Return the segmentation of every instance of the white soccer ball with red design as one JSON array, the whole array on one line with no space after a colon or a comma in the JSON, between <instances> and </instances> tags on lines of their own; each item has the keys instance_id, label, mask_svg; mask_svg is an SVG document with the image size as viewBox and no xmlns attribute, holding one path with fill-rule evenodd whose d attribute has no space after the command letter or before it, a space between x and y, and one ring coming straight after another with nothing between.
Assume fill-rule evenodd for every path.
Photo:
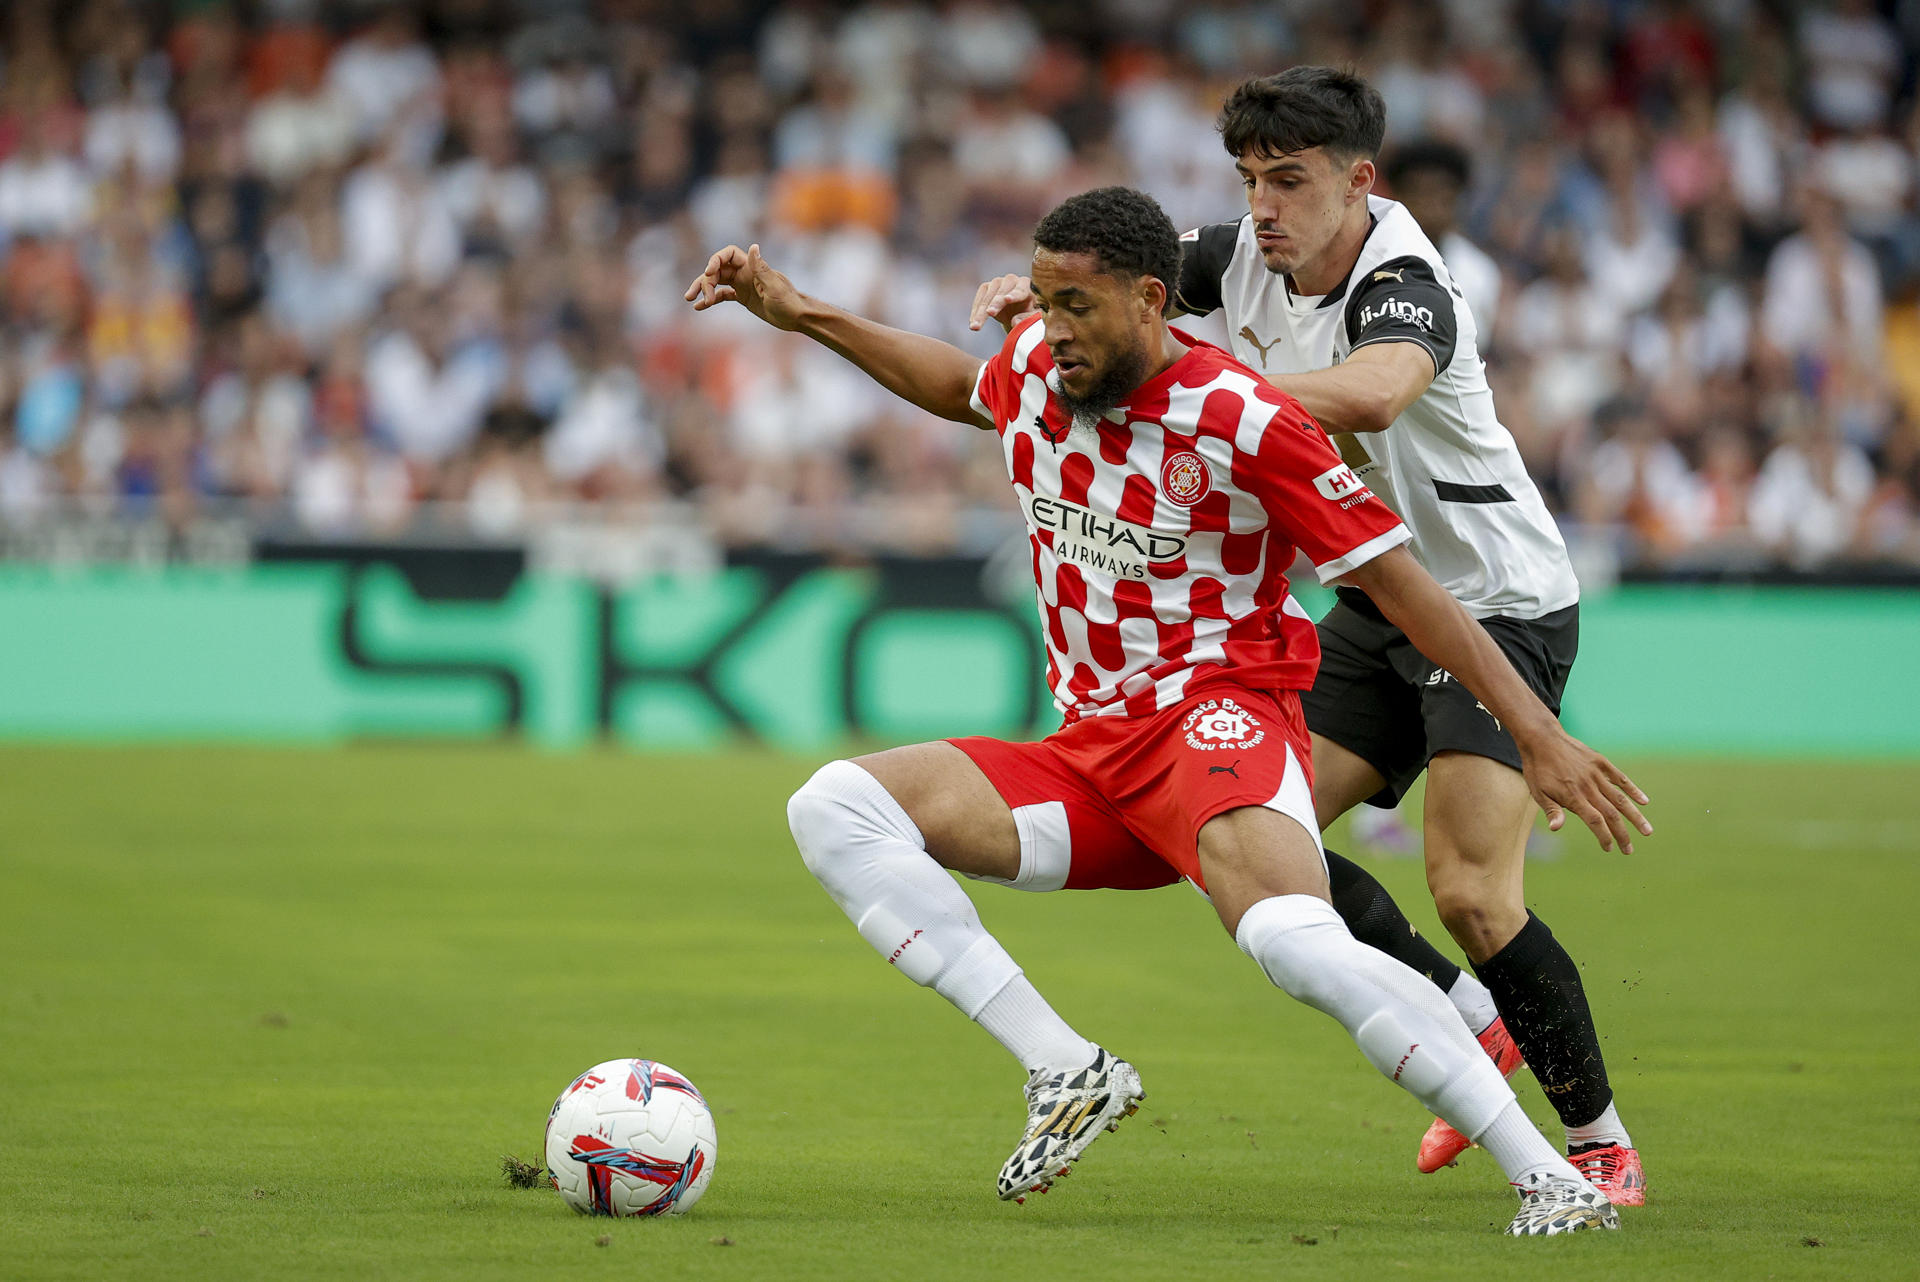
<instances>
[{"instance_id":1,"label":"white soccer ball with red design","mask_svg":"<svg viewBox=\"0 0 1920 1282\"><path fill-rule=\"evenodd\" d=\"M644 1059L622 1059L599 1064L578 1076L556 1099L548 1117L544 1155L552 1184L569 1204L582 1213L628 1217L684 1213L697 1203L712 1178L718 1149L713 1116L701 1094L687 1078L661 1063Z\"/></svg>"}]
</instances>

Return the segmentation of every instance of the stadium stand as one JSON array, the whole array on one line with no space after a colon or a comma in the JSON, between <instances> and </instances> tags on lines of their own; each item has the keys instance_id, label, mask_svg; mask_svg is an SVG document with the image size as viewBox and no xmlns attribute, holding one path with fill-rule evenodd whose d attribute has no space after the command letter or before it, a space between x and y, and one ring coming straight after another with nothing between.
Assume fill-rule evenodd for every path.
<instances>
[{"instance_id":1,"label":"stadium stand","mask_svg":"<svg viewBox=\"0 0 1920 1282\"><path fill-rule=\"evenodd\" d=\"M1590 574L1837 573L1920 564L1920 112L1915 93L1920 4L1531 0L1037 3L433 0L410 4L14 0L0 33L0 551L45 550L35 533L78 517L156 523L184 556L221 528L333 537L518 539L560 526L686 528L729 548L989 552L1014 521L991 440L913 417L824 352L722 312L688 325L679 294L712 247L758 240L810 290L985 354L994 338L964 329L975 284L1023 264L1032 220L1061 195L1112 181L1145 186L1185 225L1233 217L1243 197L1211 123L1226 87L1295 62L1353 62L1376 81L1390 107L1388 163L1459 150L1457 239L1478 247L1489 366L1503 414Z\"/></svg>"}]
</instances>

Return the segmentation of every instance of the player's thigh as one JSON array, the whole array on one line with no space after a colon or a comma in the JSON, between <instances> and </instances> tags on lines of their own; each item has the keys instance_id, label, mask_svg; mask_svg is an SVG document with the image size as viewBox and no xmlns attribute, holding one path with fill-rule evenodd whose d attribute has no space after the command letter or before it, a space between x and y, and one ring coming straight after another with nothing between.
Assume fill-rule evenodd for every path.
<instances>
[{"instance_id":1,"label":"player's thigh","mask_svg":"<svg viewBox=\"0 0 1920 1282\"><path fill-rule=\"evenodd\" d=\"M1317 822L1323 830L1339 817L1381 791L1387 782L1378 769L1356 753L1315 732L1311 737L1314 781L1313 796Z\"/></svg>"},{"instance_id":2,"label":"player's thigh","mask_svg":"<svg viewBox=\"0 0 1920 1282\"><path fill-rule=\"evenodd\" d=\"M1515 934L1525 920L1523 877L1526 847L1535 807L1522 773L1503 762L1459 750L1438 753L1429 765L1424 817L1426 873L1436 908L1450 932L1476 962L1483 961Z\"/></svg>"},{"instance_id":3,"label":"player's thigh","mask_svg":"<svg viewBox=\"0 0 1920 1282\"><path fill-rule=\"evenodd\" d=\"M1067 889L1148 889L1178 881L1180 873L1129 829L1098 779L1089 776L1086 766L1102 764L1106 754L1076 750L1071 746L1078 738L1107 728L1080 724L1039 742L1019 743L978 736L961 737L947 742L973 762L1010 812L1017 836L1017 870L1009 875L1003 862L995 872L959 868L965 875L1036 893Z\"/></svg>"},{"instance_id":4,"label":"player's thigh","mask_svg":"<svg viewBox=\"0 0 1920 1282\"><path fill-rule=\"evenodd\" d=\"M892 796L920 830L929 854L944 867L969 876L1013 880L1021 869L1021 837L1010 807L972 758L948 742L936 741L892 749L854 759Z\"/></svg>"},{"instance_id":5,"label":"player's thigh","mask_svg":"<svg viewBox=\"0 0 1920 1282\"><path fill-rule=\"evenodd\" d=\"M1242 915L1256 902L1281 895L1308 894L1326 900L1329 893L1325 861L1316 835L1306 827L1303 819L1265 806L1243 806L1212 817L1199 831L1197 856L1209 898L1228 934L1236 933Z\"/></svg>"},{"instance_id":6,"label":"player's thigh","mask_svg":"<svg viewBox=\"0 0 1920 1282\"><path fill-rule=\"evenodd\" d=\"M1368 616L1342 600L1319 626L1321 661L1313 687L1300 695L1306 726L1312 732L1315 812L1322 828L1363 801L1394 804L1418 775L1425 758L1420 692L1394 665L1395 652L1405 647L1405 636L1385 621Z\"/></svg>"}]
</instances>

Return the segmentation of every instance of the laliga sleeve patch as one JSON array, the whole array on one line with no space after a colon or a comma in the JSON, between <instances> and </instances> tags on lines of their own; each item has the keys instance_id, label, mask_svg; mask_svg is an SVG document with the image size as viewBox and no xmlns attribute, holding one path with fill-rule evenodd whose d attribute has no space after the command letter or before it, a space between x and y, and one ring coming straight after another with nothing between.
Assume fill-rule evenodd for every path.
<instances>
[{"instance_id":1,"label":"laliga sleeve patch","mask_svg":"<svg viewBox=\"0 0 1920 1282\"><path fill-rule=\"evenodd\" d=\"M1162 471L1162 490L1171 503L1184 507L1191 507L1212 491L1211 474L1204 460L1193 451L1182 451L1167 458Z\"/></svg>"}]
</instances>

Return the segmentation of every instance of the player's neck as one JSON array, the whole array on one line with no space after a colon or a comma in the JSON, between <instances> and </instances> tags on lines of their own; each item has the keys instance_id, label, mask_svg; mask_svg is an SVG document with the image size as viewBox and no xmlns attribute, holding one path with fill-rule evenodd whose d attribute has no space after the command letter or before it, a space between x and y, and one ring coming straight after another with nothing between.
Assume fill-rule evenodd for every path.
<instances>
[{"instance_id":1,"label":"player's neck","mask_svg":"<svg viewBox=\"0 0 1920 1282\"><path fill-rule=\"evenodd\" d=\"M1176 338L1165 324L1158 324L1150 334L1147 343L1148 364L1146 373L1138 386L1144 386L1157 378L1175 363L1189 349Z\"/></svg>"},{"instance_id":2,"label":"player's neck","mask_svg":"<svg viewBox=\"0 0 1920 1282\"><path fill-rule=\"evenodd\" d=\"M1289 280L1295 293L1305 297L1318 297L1331 291L1347 278L1356 263L1372 229L1373 217L1363 201L1351 211L1327 248L1316 260L1290 274Z\"/></svg>"}]
</instances>

